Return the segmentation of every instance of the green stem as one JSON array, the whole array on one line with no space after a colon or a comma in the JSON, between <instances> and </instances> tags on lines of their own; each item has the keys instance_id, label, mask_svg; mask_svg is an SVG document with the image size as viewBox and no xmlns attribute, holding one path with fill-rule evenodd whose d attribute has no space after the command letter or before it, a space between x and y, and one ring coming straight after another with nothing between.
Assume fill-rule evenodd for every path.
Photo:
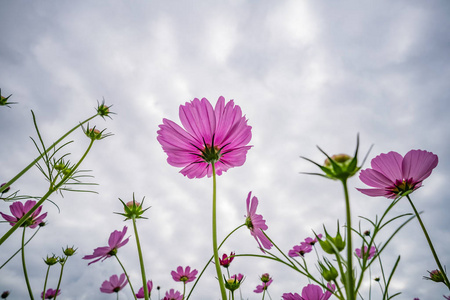
<instances>
[{"instance_id":1,"label":"green stem","mask_svg":"<svg viewBox=\"0 0 450 300\"><path fill-rule=\"evenodd\" d=\"M342 182L344 190L346 207L346 228L347 250L347 269L346 280L345 289L346 287L347 300L355 300L354 288L353 267L353 258L352 235L351 214L350 205L350 201L348 191L347 183L347 179L343 179Z\"/></svg>"},{"instance_id":2,"label":"green stem","mask_svg":"<svg viewBox=\"0 0 450 300\"><path fill-rule=\"evenodd\" d=\"M125 269L123 265L119 259L117 255L113 255L115 256L123 271L126 276L127 279L131 290L133 294L135 300L137 300L136 294L134 290L130 280L128 274Z\"/></svg>"},{"instance_id":3,"label":"green stem","mask_svg":"<svg viewBox=\"0 0 450 300\"><path fill-rule=\"evenodd\" d=\"M136 220L134 217L132 218L133 224L136 240L137 248L139 257L141 272L142 279L143 283L143 287L145 300L148 300L149 298L149 293L147 285L146 274L144 264L143 257L141 249L140 242L137 229Z\"/></svg>"},{"instance_id":4,"label":"green stem","mask_svg":"<svg viewBox=\"0 0 450 300\"><path fill-rule=\"evenodd\" d=\"M22 261L23 271L27 287L28 292L31 300L35 300L34 299L30 283L28 277L26 265L25 260L24 244L25 238L25 233L26 227L24 227L22 237Z\"/></svg>"},{"instance_id":5,"label":"green stem","mask_svg":"<svg viewBox=\"0 0 450 300\"><path fill-rule=\"evenodd\" d=\"M59 290L62 279L63 273L64 268L65 264L66 263L69 256L66 256L64 261L65 262L61 263L61 267L60 274L58 282L56 289L56 293L54 299L55 300L56 300L56 299L58 295L58 290Z\"/></svg>"},{"instance_id":6,"label":"green stem","mask_svg":"<svg viewBox=\"0 0 450 300\"><path fill-rule=\"evenodd\" d=\"M43 297L41 298L45 299L46 288L48 279L49 271L51 266L49 264L48 266L45 278L43 290Z\"/></svg>"},{"instance_id":7,"label":"green stem","mask_svg":"<svg viewBox=\"0 0 450 300\"><path fill-rule=\"evenodd\" d=\"M224 281L223 282L223 277L221 272L218 253L217 234L217 225L216 220L217 222L216 213L216 176L215 167L214 163L211 163L212 168L213 180L213 192L212 215L212 230L213 245L214 259L217 276L218 282L219 280L220 289L222 297L223 300L226 300L227 298Z\"/></svg>"},{"instance_id":8,"label":"green stem","mask_svg":"<svg viewBox=\"0 0 450 300\"><path fill-rule=\"evenodd\" d=\"M183 282L183 291L182 300L186 299L185 298L186 284L186 282Z\"/></svg>"},{"instance_id":9,"label":"green stem","mask_svg":"<svg viewBox=\"0 0 450 300\"><path fill-rule=\"evenodd\" d=\"M421 227L426 238L430 249L437 265L442 275L444 280L444 284L450 289L450 284L449 280L441 263L435 250L430 238L424 225L420 217L420 215L416 209L412 201L409 196L410 195L406 195L407 198L412 207Z\"/></svg>"},{"instance_id":10,"label":"green stem","mask_svg":"<svg viewBox=\"0 0 450 300\"><path fill-rule=\"evenodd\" d=\"M21 248L20 248L6 261L0 266L0 270L1 269L16 255L20 252L21 252ZM41 227L39 226L37 230L35 232L27 241L28 242L25 242L24 246L26 246L37 233L40 229Z\"/></svg>"},{"instance_id":11,"label":"green stem","mask_svg":"<svg viewBox=\"0 0 450 300\"><path fill-rule=\"evenodd\" d=\"M70 173L63 177L60 182L47 192L29 211L10 228L0 239L0 245L10 237L13 232L25 222L38 207L42 205L45 200L54 192L60 188L72 175L77 169L81 163L85 158L90 150L95 140L92 139L87 149L81 158L76 165L72 168Z\"/></svg>"}]
</instances>

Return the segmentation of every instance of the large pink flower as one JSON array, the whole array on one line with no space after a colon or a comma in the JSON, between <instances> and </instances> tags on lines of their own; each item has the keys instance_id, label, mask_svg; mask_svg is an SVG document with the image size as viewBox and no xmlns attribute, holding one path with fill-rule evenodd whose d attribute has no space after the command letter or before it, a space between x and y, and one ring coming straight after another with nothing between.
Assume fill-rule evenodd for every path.
<instances>
[{"instance_id":1,"label":"large pink flower","mask_svg":"<svg viewBox=\"0 0 450 300\"><path fill-rule=\"evenodd\" d=\"M245 223L250 230L251 235L255 238L262 252L266 253L263 248L270 250L272 246L272 244L268 238L264 235L263 231L268 229L266 222L261 214L256 214L256 210L258 205L258 200L255 196L251 199L251 192L249 192L246 202L247 210L246 222Z\"/></svg>"},{"instance_id":2,"label":"large pink flower","mask_svg":"<svg viewBox=\"0 0 450 300\"><path fill-rule=\"evenodd\" d=\"M119 231L115 230L115 231L111 233L108 242L108 246L100 247L94 249L93 255L87 255L82 258L85 259L96 259L87 264L89 265L98 261L102 259L104 260L109 257L116 255L117 249L123 246L129 242L129 238L123 239L127 231L127 226L124 226L123 230Z\"/></svg>"},{"instance_id":3,"label":"large pink flower","mask_svg":"<svg viewBox=\"0 0 450 300\"><path fill-rule=\"evenodd\" d=\"M286 293L282 295L282 299L285 300L326 300L330 298L332 294L332 292L328 291L330 290L333 291L335 290L335 285L330 283L326 286L330 289L325 291L327 292L324 293L321 287L317 285L311 284L309 284L302 289L302 293L301 297L299 294Z\"/></svg>"},{"instance_id":4,"label":"large pink flower","mask_svg":"<svg viewBox=\"0 0 450 300\"><path fill-rule=\"evenodd\" d=\"M232 99L225 104L225 99L221 95L214 108L206 98L200 100L196 98L190 102L180 106L179 115L183 128L172 121L163 118L157 138L168 156L167 160L170 165L183 168L180 172L189 178L201 178L205 176L212 176L212 162L215 166L216 174L220 175L230 168L243 165L246 159L246 153L252 147L247 145L251 139L251 126L247 125L247 121L239 106L235 106Z\"/></svg>"},{"instance_id":5,"label":"large pink flower","mask_svg":"<svg viewBox=\"0 0 450 300\"><path fill-rule=\"evenodd\" d=\"M0 213L5 220L9 222L11 226L15 225L25 214L29 212L32 207L37 203L33 200L27 200L24 205L22 202L18 201L15 202L10 205L10 210L13 216L7 215L0 212ZM43 206L39 206L21 226L24 227L36 228L39 224L43 222L44 218L47 216L47 212L39 216Z\"/></svg>"},{"instance_id":6,"label":"large pink flower","mask_svg":"<svg viewBox=\"0 0 450 300\"><path fill-rule=\"evenodd\" d=\"M386 154L381 154L374 158L371 162L372 169L369 168L361 171L360 176L361 181L370 186L374 187L374 189L357 189L361 192L371 197L382 196L389 198L395 198L407 192L411 192L421 187L423 181L431 174L433 169L438 165L438 156L430 152L422 150L411 150L403 157L398 153L392 151Z\"/></svg>"},{"instance_id":7,"label":"large pink flower","mask_svg":"<svg viewBox=\"0 0 450 300\"><path fill-rule=\"evenodd\" d=\"M104 293L117 293L121 290L127 285L128 281L125 274L123 273L120 275L120 279L117 275L112 275L109 280L105 280L100 288L100 291Z\"/></svg>"},{"instance_id":8,"label":"large pink flower","mask_svg":"<svg viewBox=\"0 0 450 300\"><path fill-rule=\"evenodd\" d=\"M174 280L177 281L185 283L195 280L196 276L198 272L196 269L192 270L192 273L189 266L187 266L183 271L183 269L180 265L177 269L177 271L172 271L171 274Z\"/></svg>"}]
</instances>

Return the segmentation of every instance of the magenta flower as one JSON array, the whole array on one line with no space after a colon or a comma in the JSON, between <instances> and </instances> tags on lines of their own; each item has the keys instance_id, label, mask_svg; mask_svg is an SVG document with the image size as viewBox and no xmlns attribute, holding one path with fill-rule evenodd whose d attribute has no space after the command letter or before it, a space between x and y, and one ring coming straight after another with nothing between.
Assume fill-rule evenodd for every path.
<instances>
[{"instance_id":1,"label":"magenta flower","mask_svg":"<svg viewBox=\"0 0 450 300\"><path fill-rule=\"evenodd\" d=\"M56 290L49 288L45 293L45 298L43 292L41 292L41 298L44 299L54 299L55 297L60 295L61 293L59 289L57 290Z\"/></svg>"},{"instance_id":2,"label":"magenta flower","mask_svg":"<svg viewBox=\"0 0 450 300\"><path fill-rule=\"evenodd\" d=\"M297 257L299 256L304 257L305 254L310 252L312 251L312 247L311 244L304 242L303 242L299 245L297 245L292 248L294 249L289 250L288 255L291 257Z\"/></svg>"},{"instance_id":3,"label":"magenta flower","mask_svg":"<svg viewBox=\"0 0 450 300\"><path fill-rule=\"evenodd\" d=\"M389 198L395 198L408 192L414 191L422 186L422 181L426 179L431 174L433 169L438 165L438 156L432 153L422 150L411 150L403 157L396 152L390 152L386 154L381 154L374 158L371 162L372 169L369 168L361 171L360 176L361 181L375 189L357 189L361 192L371 197L382 196Z\"/></svg>"},{"instance_id":4,"label":"magenta flower","mask_svg":"<svg viewBox=\"0 0 450 300\"><path fill-rule=\"evenodd\" d=\"M251 235L255 238L262 252L265 253L264 249L270 250L273 245L268 238L264 235L263 230L267 230L268 226L266 225L266 221L264 220L262 215L256 214L256 210L258 205L258 199L254 196L251 200L251 192L249 192L246 202L247 210L247 214L245 224L250 230Z\"/></svg>"},{"instance_id":5,"label":"magenta flower","mask_svg":"<svg viewBox=\"0 0 450 300\"><path fill-rule=\"evenodd\" d=\"M99 247L95 249L92 255L87 255L82 258L85 259L96 259L87 264L89 265L96 262L100 260L104 260L109 257L116 255L118 249L128 243L129 238L123 239L127 231L127 226L124 226L122 231L118 231L116 230L110 234L109 240L108 242L109 246Z\"/></svg>"},{"instance_id":6,"label":"magenta flower","mask_svg":"<svg viewBox=\"0 0 450 300\"><path fill-rule=\"evenodd\" d=\"M161 300L182 300L183 298L183 294L182 294L178 291L174 291L174 289L170 289L170 290L166 292L165 297Z\"/></svg>"},{"instance_id":7,"label":"magenta flower","mask_svg":"<svg viewBox=\"0 0 450 300\"><path fill-rule=\"evenodd\" d=\"M144 289L145 288L141 287L136 295L136 297L140 299L145 298ZM151 291L153 287L153 284L151 280L150 280L148 281L147 282L147 287L149 295L151 294Z\"/></svg>"},{"instance_id":8,"label":"magenta flower","mask_svg":"<svg viewBox=\"0 0 450 300\"><path fill-rule=\"evenodd\" d=\"M253 291L256 293L263 293L268 287L272 282L274 280L271 278L268 280L270 281L264 282L263 281L261 285L257 285L255 290Z\"/></svg>"},{"instance_id":9,"label":"magenta flower","mask_svg":"<svg viewBox=\"0 0 450 300\"><path fill-rule=\"evenodd\" d=\"M25 214L29 212L32 207L37 203L33 200L27 200L24 205L22 202L17 201L11 204L9 208L13 216L7 215L0 212L0 213L5 220L9 222L11 226L14 226ZM43 206L39 206L21 226L24 227L36 228L39 224L43 222L44 218L47 216L47 212L39 216Z\"/></svg>"},{"instance_id":10,"label":"magenta flower","mask_svg":"<svg viewBox=\"0 0 450 300\"><path fill-rule=\"evenodd\" d=\"M311 244L309 245L314 246L318 241L318 239L322 239L323 235L322 234L318 234L317 237L314 238L308 237L304 240L304 243Z\"/></svg>"},{"instance_id":11,"label":"magenta flower","mask_svg":"<svg viewBox=\"0 0 450 300\"><path fill-rule=\"evenodd\" d=\"M185 269L184 271L180 265L175 273L175 271L170 272L174 280L179 282L188 283L186 282L191 282L195 279L198 272L195 268L191 273L189 265Z\"/></svg>"},{"instance_id":12,"label":"magenta flower","mask_svg":"<svg viewBox=\"0 0 450 300\"><path fill-rule=\"evenodd\" d=\"M224 268L228 268L229 267L231 263L234 259L235 252L231 252L230 256L228 256L225 254L224 253L221 259L219 256L219 259L220 265L224 267Z\"/></svg>"},{"instance_id":13,"label":"magenta flower","mask_svg":"<svg viewBox=\"0 0 450 300\"><path fill-rule=\"evenodd\" d=\"M116 275L112 275L109 280L105 280L100 288L100 291L104 293L117 293L121 290L127 285L128 281L125 274L123 272L120 276L120 278Z\"/></svg>"},{"instance_id":14,"label":"magenta flower","mask_svg":"<svg viewBox=\"0 0 450 300\"><path fill-rule=\"evenodd\" d=\"M299 294L286 293L282 295L282 299L285 300L326 300L330 298L332 294L333 293L328 290L324 293L321 287L317 285L309 284L303 288L301 297ZM335 289L335 285L330 283L326 286L332 291L336 290Z\"/></svg>"},{"instance_id":15,"label":"magenta flower","mask_svg":"<svg viewBox=\"0 0 450 300\"><path fill-rule=\"evenodd\" d=\"M247 121L239 106L235 106L232 99L225 104L225 99L221 96L218 100L214 109L206 97L201 100L196 98L192 101L180 106L179 115L183 128L172 121L164 119L159 131L157 139L168 156L167 160L170 165L183 168L180 172L189 178L201 178L205 176L212 177L212 162L218 176L230 168L243 165L246 159L246 153L252 147L247 145L251 139L251 126L247 125Z\"/></svg>"},{"instance_id":16,"label":"magenta flower","mask_svg":"<svg viewBox=\"0 0 450 300\"><path fill-rule=\"evenodd\" d=\"M374 256L376 252L376 248L373 246L372 245L369 251L367 246L363 246L365 247L358 249L360 248L356 249L355 248L355 252L356 256L362 259L364 255L366 257L368 257L365 259L370 260Z\"/></svg>"}]
</instances>

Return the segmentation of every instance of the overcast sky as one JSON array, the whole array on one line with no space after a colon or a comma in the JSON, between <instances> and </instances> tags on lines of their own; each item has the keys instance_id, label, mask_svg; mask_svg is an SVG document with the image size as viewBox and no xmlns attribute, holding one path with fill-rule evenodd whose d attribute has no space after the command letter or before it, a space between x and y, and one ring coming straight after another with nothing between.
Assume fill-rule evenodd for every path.
<instances>
[{"instance_id":1,"label":"overcast sky","mask_svg":"<svg viewBox=\"0 0 450 300\"><path fill-rule=\"evenodd\" d=\"M115 113L112 120L97 119L90 123L115 135L96 143L81 169L93 170L96 194L66 193L50 197L60 208L45 202L48 223L27 247L27 264L36 296L42 287L46 268L41 259L53 253L60 255L61 247L76 245L78 253L66 263L61 299L113 299L99 291L100 283L122 270L113 258L89 266L81 258L97 247L106 245L110 232L132 224L112 212L122 211L118 199L131 200L133 193L151 207L146 214L149 219L138 222L148 275L163 293L171 287L182 291L182 285L173 281L169 273L179 265L202 269L211 254L211 206L212 180L207 178L190 180L165 161L167 157L156 139L158 127L164 117L179 123L178 110L180 105L195 98L207 97L214 105L219 96L234 100L249 120L253 135L246 162L242 167L231 169L218 178L219 236L223 237L244 221L246 196L250 190L260 201L259 211L267 221L269 235L286 252L315 231L321 233L323 224L334 233L337 219L344 223L345 215L342 187L336 182L299 173L318 171L300 155L322 163L324 158L315 145L330 153L353 153L358 132L361 140L361 159L373 143L368 163L377 154L394 150L403 155L411 149L424 149L439 155L439 164L431 176L412 197L423 217L443 263L450 265L449 194L447 180L450 176L449 118L450 108L450 3L446 1L180 1L4 1L0 2L0 89L18 104L0 110L0 182L6 182L38 155L29 137L35 137L30 110L34 111L45 141L49 144L77 123L95 113L95 107L103 98ZM386 269L390 269L397 256L401 254L401 261L392 283L392 292L403 292L399 299L439 299L448 292L444 286L422 279L428 271L436 268L418 223L414 221L399 233L384 255ZM242 287L244 299L261 299L253 292L262 273L269 272L274 280L269 289L272 299L280 299L283 292L299 292L309 281L281 265L254 259L236 258L231 267L231 273L243 273L247 278ZM354 225L358 223L358 214L373 218L387 207L389 199L366 197L353 188L365 186L355 177L349 181ZM27 296L18 256L0 271L0 291L11 290L10 299L23 299ZM48 187L36 168L14 184L13 189L32 195L43 195ZM256 242L244 227L223 246L226 252L259 253ZM128 269L136 290L140 287L139 268L134 241L132 237L129 244L119 250L118 255ZM210 267L191 299L219 299L214 268ZM72 136L74 143L67 147L72 162L79 158L89 142L80 130ZM16 232L1 248L1 263L20 246L20 233ZM407 202L402 200L391 216L412 211ZM50 287L55 288L58 270L51 270ZM0 211L9 212L9 203L1 202ZM132 299L127 287L120 299ZM313 270L315 254L306 258ZM7 231L9 224L1 223L0 234ZM378 270L373 270L372 277L379 276Z\"/></svg>"}]
</instances>

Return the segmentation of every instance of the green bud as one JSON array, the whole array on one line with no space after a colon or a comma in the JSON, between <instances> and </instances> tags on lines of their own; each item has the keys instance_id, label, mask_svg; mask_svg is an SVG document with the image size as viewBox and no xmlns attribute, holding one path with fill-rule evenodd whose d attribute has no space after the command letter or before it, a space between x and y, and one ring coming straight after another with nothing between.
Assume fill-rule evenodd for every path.
<instances>
[{"instance_id":1,"label":"green bud","mask_svg":"<svg viewBox=\"0 0 450 300\"><path fill-rule=\"evenodd\" d=\"M338 277L338 273L335 267L326 259L325 258L326 267L323 263L319 262L319 266L321 274L324 279L329 282L334 280Z\"/></svg>"},{"instance_id":2,"label":"green bud","mask_svg":"<svg viewBox=\"0 0 450 300\"><path fill-rule=\"evenodd\" d=\"M59 259L59 258L54 255L50 257L48 255L46 259L44 259L44 261L45 263L50 266L55 264L58 263Z\"/></svg>"},{"instance_id":3,"label":"green bud","mask_svg":"<svg viewBox=\"0 0 450 300\"><path fill-rule=\"evenodd\" d=\"M444 276L441 272L440 270L434 270L432 271L428 271L430 277L428 277L424 276L424 279L433 280L431 281L438 282L445 282Z\"/></svg>"},{"instance_id":4,"label":"green bud","mask_svg":"<svg viewBox=\"0 0 450 300\"><path fill-rule=\"evenodd\" d=\"M322 250L329 254L336 254L335 247L339 253L340 252L344 249L345 249L345 242L340 234L339 227L339 222L336 236L334 238L330 236L324 226L325 236L326 238L323 240L318 240Z\"/></svg>"},{"instance_id":5,"label":"green bud","mask_svg":"<svg viewBox=\"0 0 450 300\"><path fill-rule=\"evenodd\" d=\"M73 247L69 247L67 246L64 250L63 248L63 252L66 256L70 256L74 255L77 249L72 246Z\"/></svg>"}]
</instances>

